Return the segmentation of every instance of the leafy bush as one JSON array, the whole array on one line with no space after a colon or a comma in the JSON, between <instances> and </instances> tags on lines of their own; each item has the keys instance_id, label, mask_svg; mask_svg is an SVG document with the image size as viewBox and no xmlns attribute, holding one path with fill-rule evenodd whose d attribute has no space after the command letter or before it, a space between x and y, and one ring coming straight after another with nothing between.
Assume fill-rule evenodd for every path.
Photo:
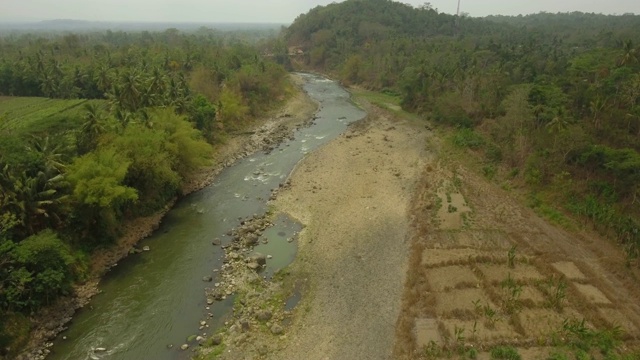
<instances>
[{"instance_id":1,"label":"leafy bush","mask_svg":"<svg viewBox=\"0 0 640 360\"><path fill-rule=\"evenodd\" d=\"M458 130L457 130L453 137L453 142L456 146L464 148L468 148L477 149L481 147L486 143L483 137L472 129L468 128L463 128Z\"/></svg>"},{"instance_id":2,"label":"leafy bush","mask_svg":"<svg viewBox=\"0 0 640 360\"><path fill-rule=\"evenodd\" d=\"M491 349L491 359L517 360L521 360L522 358L518 352L516 348L511 347L507 346L502 346Z\"/></svg>"},{"instance_id":3,"label":"leafy bush","mask_svg":"<svg viewBox=\"0 0 640 360\"><path fill-rule=\"evenodd\" d=\"M79 275L74 272L76 261L67 245L63 243L53 231L47 230L30 237L17 244L5 240L0 247L0 258L5 264L1 273L4 284L0 293L0 306L4 309L13 310L34 309L42 305L49 304L59 296L68 292L74 279Z\"/></svg>"}]
</instances>

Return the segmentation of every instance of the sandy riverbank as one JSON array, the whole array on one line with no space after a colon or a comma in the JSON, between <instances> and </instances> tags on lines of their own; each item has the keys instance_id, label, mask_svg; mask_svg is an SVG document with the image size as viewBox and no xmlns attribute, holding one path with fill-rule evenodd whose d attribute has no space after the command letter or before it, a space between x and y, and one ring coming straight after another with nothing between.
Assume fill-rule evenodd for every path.
<instances>
[{"instance_id":1,"label":"sandy riverbank","mask_svg":"<svg viewBox=\"0 0 640 360\"><path fill-rule=\"evenodd\" d=\"M256 301L247 298L246 308L265 307L265 298L288 292L284 288L290 287L291 281L302 284L302 300L292 312L277 310L273 300L267 301L267 307L275 313L265 327L252 326L235 333L245 319L236 319L238 324L225 335L223 359L389 359L392 353L396 321L400 310L402 291L408 263L409 244L407 240L409 223L407 211L421 171L426 130L371 106L366 106L369 116L353 125L342 135L305 158L290 177L291 185L281 190L273 204L276 211L286 212L306 226L298 238L298 256L286 272L284 284L273 283ZM274 331L274 324L278 330L283 325L283 331Z\"/></svg>"},{"instance_id":2,"label":"sandy riverbank","mask_svg":"<svg viewBox=\"0 0 640 360\"><path fill-rule=\"evenodd\" d=\"M395 121L386 114L371 108L367 119L353 127L346 134L306 159L293 175L291 190L282 194L275 205L307 225L299 241L299 255L291 270L309 278L309 291L300 308L308 308L307 312L299 311L281 351L274 354L272 359L299 359L304 353L306 359L390 359L393 343L395 323L400 309L400 300L408 261L408 207L421 167L424 133L401 121Z\"/></svg>"}]
</instances>

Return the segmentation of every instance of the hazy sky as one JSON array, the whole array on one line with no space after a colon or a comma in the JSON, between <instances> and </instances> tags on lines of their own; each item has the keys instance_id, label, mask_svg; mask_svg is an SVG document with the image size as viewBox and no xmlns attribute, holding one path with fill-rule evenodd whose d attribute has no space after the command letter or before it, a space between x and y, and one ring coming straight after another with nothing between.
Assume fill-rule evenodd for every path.
<instances>
[{"instance_id":1,"label":"hazy sky","mask_svg":"<svg viewBox=\"0 0 640 360\"><path fill-rule=\"evenodd\" d=\"M54 19L70 19L116 21L246 22L259 22L290 23L299 15L318 5L324 5L334 1L328 0L0 0L0 21L24 21ZM534 13L542 11L555 12L577 11L605 13L609 14L631 12L640 14L640 0L462 0L461 10L469 13L473 16L482 16L492 14L505 14L512 15ZM431 4L442 12L455 13L458 0L432 0ZM417 5L423 4L425 0L403 0L402 2Z\"/></svg>"}]
</instances>

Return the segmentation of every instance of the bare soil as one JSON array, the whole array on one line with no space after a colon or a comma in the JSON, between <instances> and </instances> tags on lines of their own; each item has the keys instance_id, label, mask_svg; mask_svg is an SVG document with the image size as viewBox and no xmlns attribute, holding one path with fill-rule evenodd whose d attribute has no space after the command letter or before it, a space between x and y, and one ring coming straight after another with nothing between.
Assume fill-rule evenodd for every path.
<instances>
[{"instance_id":1,"label":"bare soil","mask_svg":"<svg viewBox=\"0 0 640 360\"><path fill-rule=\"evenodd\" d=\"M609 329L618 325L622 331L623 348L637 348L640 322L640 294L635 270L625 267L625 254L613 243L586 230L568 232L549 223L524 206L515 194L506 191L470 170L469 161L446 155L446 161L437 156L443 145L436 137L430 143L432 157L424 167L419 187L414 196L411 211L411 258L403 298L402 312L398 319L393 359L409 359L457 357L473 347L481 360L489 358L489 349L499 345L507 345L517 349L523 359L545 359L562 345L563 326L567 321L584 319L586 326L592 329Z\"/></svg>"}]
</instances>

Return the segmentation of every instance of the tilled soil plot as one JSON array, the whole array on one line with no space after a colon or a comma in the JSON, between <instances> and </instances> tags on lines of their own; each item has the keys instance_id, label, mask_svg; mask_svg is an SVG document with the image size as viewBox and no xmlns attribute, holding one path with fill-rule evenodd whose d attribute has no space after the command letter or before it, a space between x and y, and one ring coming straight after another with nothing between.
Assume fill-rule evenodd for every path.
<instances>
[{"instance_id":1,"label":"tilled soil plot","mask_svg":"<svg viewBox=\"0 0 640 360\"><path fill-rule=\"evenodd\" d=\"M413 200L412 245L411 256L403 300L403 308L397 324L394 358L407 359L456 357L501 358L496 347L506 351L517 351L523 359L544 359L564 353L574 359L574 354L583 353L600 357L603 351L624 352L637 347L640 334L640 299L632 269L624 268L625 256L615 245L586 231L573 234L551 225L512 199L510 194L462 167L441 164L435 157L425 166L421 186ZM600 345L610 339L618 339L610 345Z\"/></svg>"}]
</instances>

